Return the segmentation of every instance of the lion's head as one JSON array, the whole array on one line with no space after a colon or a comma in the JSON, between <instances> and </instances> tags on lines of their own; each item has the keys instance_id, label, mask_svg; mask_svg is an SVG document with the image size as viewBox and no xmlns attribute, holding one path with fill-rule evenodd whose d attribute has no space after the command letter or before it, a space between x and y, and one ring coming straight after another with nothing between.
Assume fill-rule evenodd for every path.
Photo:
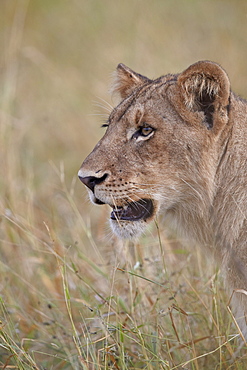
<instances>
[{"instance_id":1,"label":"lion's head","mask_svg":"<svg viewBox=\"0 0 247 370\"><path fill-rule=\"evenodd\" d=\"M88 188L91 201L96 204L108 204L112 209L110 220L113 231L122 238L130 238L139 235L156 216L161 208L166 214L171 216L179 222L179 218L189 217L193 220L193 215L205 212L210 206L214 194L214 180L219 160L219 148L224 136L224 129L227 125L230 90L229 80L224 70L215 63L205 61L196 63L180 74L163 76L152 81L121 64L117 67L117 77L115 89L120 95L122 100L109 116L106 133L82 164L78 174L80 179Z\"/></svg>"}]
</instances>

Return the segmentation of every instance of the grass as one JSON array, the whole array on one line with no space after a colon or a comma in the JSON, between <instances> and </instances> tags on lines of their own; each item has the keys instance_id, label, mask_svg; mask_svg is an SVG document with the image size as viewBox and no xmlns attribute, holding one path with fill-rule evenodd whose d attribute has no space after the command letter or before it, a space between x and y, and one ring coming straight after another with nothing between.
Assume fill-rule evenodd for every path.
<instances>
[{"instance_id":1,"label":"grass","mask_svg":"<svg viewBox=\"0 0 247 370\"><path fill-rule=\"evenodd\" d=\"M205 1L154 1L151 7L148 1L118 2L93 0L85 1L3 0L0 6L0 39L2 51L0 57L0 162L0 212L0 368L5 369L161 369L246 369L246 345L241 342L238 329L228 308L229 298L224 289L220 273L210 261L206 262L203 253L192 246L184 248L184 243L168 231L161 218L137 243L119 241L111 233L107 224L109 209L90 205L85 192L76 175L83 159L101 136L100 125L108 112L99 106L104 100L113 104L107 93L111 73L120 61L153 78L163 73L179 71L198 59L210 59L220 62L229 73L235 91L246 96L246 54L245 39L247 7L244 1Z\"/></svg>"}]
</instances>

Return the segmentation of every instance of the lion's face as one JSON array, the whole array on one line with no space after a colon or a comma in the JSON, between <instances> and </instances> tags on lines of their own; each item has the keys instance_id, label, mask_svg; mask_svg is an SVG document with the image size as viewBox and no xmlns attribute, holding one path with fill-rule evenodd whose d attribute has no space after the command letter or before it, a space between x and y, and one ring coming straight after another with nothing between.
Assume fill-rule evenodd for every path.
<instances>
[{"instance_id":1,"label":"lion's face","mask_svg":"<svg viewBox=\"0 0 247 370\"><path fill-rule=\"evenodd\" d=\"M168 75L153 81L135 73L123 65L119 65L117 89L120 93L123 100L112 112L108 121L106 133L83 163L78 175L82 182L88 187L91 201L96 204L108 204L112 209L110 220L113 231L122 238L130 238L139 235L156 216L160 209L169 214L174 214L186 204L200 201L200 187L207 191L210 199L211 180L213 176L212 163L206 159L210 151L212 159L216 153L215 145L218 129L214 129L214 122L218 119L217 127L224 121L225 113L221 110L220 119L216 115L216 109L213 109L216 97L215 79L206 75L204 83L209 94L205 97L201 91L200 100L196 98L197 90L201 88L194 82L190 92L180 75ZM205 113L204 104L209 108ZM214 69L215 64L211 63Z\"/></svg>"}]
</instances>

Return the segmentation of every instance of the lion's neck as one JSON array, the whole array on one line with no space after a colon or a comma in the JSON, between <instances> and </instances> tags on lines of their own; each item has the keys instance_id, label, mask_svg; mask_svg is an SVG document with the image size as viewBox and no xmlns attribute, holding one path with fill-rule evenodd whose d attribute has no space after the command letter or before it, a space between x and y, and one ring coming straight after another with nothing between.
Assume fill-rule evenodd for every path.
<instances>
[{"instance_id":1,"label":"lion's neck","mask_svg":"<svg viewBox=\"0 0 247 370\"><path fill-rule=\"evenodd\" d=\"M246 186L247 170L246 149L243 145L247 142L247 122L245 122L247 115L247 108L246 103L239 101L236 105L235 110L231 113L235 118L237 114L241 124L236 124L236 120L229 123L228 131L225 134L225 139L222 139L219 152L216 157L214 174L208 172L203 181L196 184L195 189L202 198L195 199L191 198L180 204L170 212L172 223L180 234L187 239L192 239L198 244L207 246L217 254L218 258L223 258L228 247L237 248L244 247L244 242L246 245L246 235L242 236L245 225L247 221L247 207ZM242 140L244 135L246 140Z\"/></svg>"}]
</instances>

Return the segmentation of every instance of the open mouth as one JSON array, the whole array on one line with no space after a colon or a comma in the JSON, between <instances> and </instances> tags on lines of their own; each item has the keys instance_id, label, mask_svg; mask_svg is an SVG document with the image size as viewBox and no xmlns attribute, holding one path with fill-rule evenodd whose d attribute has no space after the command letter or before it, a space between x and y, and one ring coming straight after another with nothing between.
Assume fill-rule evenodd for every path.
<instances>
[{"instance_id":1,"label":"open mouth","mask_svg":"<svg viewBox=\"0 0 247 370\"><path fill-rule=\"evenodd\" d=\"M141 199L140 201L128 203L126 206L122 207L113 208L113 210L111 213L111 219L114 220L136 221L141 220L145 220L152 216L154 209L153 203L152 200L148 199Z\"/></svg>"}]
</instances>

